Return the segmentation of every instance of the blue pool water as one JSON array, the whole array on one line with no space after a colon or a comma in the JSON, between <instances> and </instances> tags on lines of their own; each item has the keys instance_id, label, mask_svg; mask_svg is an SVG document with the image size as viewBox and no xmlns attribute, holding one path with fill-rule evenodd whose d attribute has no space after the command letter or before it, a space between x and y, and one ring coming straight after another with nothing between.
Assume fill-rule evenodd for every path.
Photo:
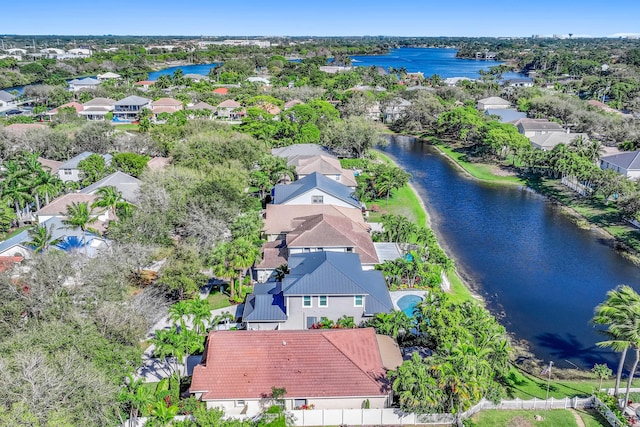
<instances>
[{"instance_id":1,"label":"blue pool water","mask_svg":"<svg viewBox=\"0 0 640 427\"><path fill-rule=\"evenodd\" d=\"M405 295L400 298L397 302L399 309L406 313L409 318L413 317L413 310L417 304L423 301L422 297L415 295Z\"/></svg>"}]
</instances>

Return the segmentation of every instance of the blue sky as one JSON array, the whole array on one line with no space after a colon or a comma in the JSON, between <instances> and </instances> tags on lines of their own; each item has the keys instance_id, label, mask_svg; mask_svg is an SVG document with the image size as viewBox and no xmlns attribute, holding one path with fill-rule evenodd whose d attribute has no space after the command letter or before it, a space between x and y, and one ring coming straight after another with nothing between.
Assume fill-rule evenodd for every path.
<instances>
[{"instance_id":1,"label":"blue sky","mask_svg":"<svg viewBox=\"0 0 640 427\"><path fill-rule=\"evenodd\" d=\"M32 0L24 2L12 0L3 2L0 32L4 34L115 35L208 35L213 36L272 35L388 35L411 36L521 36L563 34L606 36L622 33L640 33L640 1L634 0L538 0L534 1L474 0L406 0L402 1L376 0L303 0L293 1L221 0L157 1L139 0L79 1L75 0Z\"/></svg>"}]
</instances>

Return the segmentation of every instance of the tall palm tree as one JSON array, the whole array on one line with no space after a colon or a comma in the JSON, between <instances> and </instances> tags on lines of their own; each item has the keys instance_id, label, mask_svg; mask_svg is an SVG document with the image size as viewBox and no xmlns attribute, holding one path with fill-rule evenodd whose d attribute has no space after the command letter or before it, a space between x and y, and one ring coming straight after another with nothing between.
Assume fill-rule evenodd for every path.
<instances>
[{"instance_id":1,"label":"tall palm tree","mask_svg":"<svg viewBox=\"0 0 640 427\"><path fill-rule=\"evenodd\" d=\"M256 262L260 253L259 249L254 245L252 241L244 237L236 239L231 242L230 249L229 266L236 270L239 284L238 292L240 297L242 297L242 282L247 270Z\"/></svg>"},{"instance_id":2,"label":"tall palm tree","mask_svg":"<svg viewBox=\"0 0 640 427\"><path fill-rule=\"evenodd\" d=\"M95 223L97 220L97 216L92 215L92 212L88 202L73 202L71 205L67 206L66 217L62 222L71 228L80 228L82 232L83 244L85 250L85 254L88 255L88 250L86 244L86 232L88 228L88 225Z\"/></svg>"},{"instance_id":3,"label":"tall palm tree","mask_svg":"<svg viewBox=\"0 0 640 427\"><path fill-rule=\"evenodd\" d=\"M49 228L44 224L33 226L28 232L29 236L32 240L26 243L29 246L33 247L35 253L45 252L51 247L49 246L55 245L61 241L61 238L53 239L53 233L54 227L53 223Z\"/></svg>"},{"instance_id":4,"label":"tall palm tree","mask_svg":"<svg viewBox=\"0 0 640 427\"><path fill-rule=\"evenodd\" d=\"M105 186L107 187L102 187L97 190L98 199L92 204L92 207L103 207L107 208L110 214L110 217L114 217L119 212L130 212L131 204L123 200L121 191L117 190L117 188L112 186Z\"/></svg>"},{"instance_id":5,"label":"tall palm tree","mask_svg":"<svg viewBox=\"0 0 640 427\"><path fill-rule=\"evenodd\" d=\"M32 193L35 198L36 204L36 209L40 210L40 196L45 196L45 205L49 204L50 197L54 197L58 195L63 187L63 183L57 175L54 175L49 172L41 169L34 178L32 182Z\"/></svg>"},{"instance_id":6,"label":"tall palm tree","mask_svg":"<svg viewBox=\"0 0 640 427\"><path fill-rule=\"evenodd\" d=\"M614 391L614 396L618 394L627 351L631 347L636 347L636 356L638 356L637 348L640 347L640 342L634 343L634 327L637 327L636 323L640 320L640 296L630 287L626 285L622 285L608 292L606 300L595 308L595 313L592 323L599 325L608 325L608 329L604 332L610 339L596 343L600 347L607 347L621 353L620 361L618 366ZM632 379L635 368L635 366L629 378Z\"/></svg>"}]
</instances>

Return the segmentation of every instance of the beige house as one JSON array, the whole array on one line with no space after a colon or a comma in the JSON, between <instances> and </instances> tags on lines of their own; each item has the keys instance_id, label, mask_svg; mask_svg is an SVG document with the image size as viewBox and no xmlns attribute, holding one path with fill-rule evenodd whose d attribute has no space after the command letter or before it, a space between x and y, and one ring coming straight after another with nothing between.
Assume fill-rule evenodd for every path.
<instances>
[{"instance_id":1,"label":"beige house","mask_svg":"<svg viewBox=\"0 0 640 427\"><path fill-rule=\"evenodd\" d=\"M489 97L487 98L481 99L477 101L477 109L483 111L494 109L505 109L511 107L511 103L503 98L497 97Z\"/></svg>"},{"instance_id":2,"label":"beige house","mask_svg":"<svg viewBox=\"0 0 640 427\"><path fill-rule=\"evenodd\" d=\"M529 138L539 135L551 133L566 133L565 129L557 123L549 121L545 119L534 119L525 118L517 120L513 124L518 128L518 132Z\"/></svg>"},{"instance_id":3,"label":"beige house","mask_svg":"<svg viewBox=\"0 0 640 427\"><path fill-rule=\"evenodd\" d=\"M218 118L230 120L239 120L245 115L245 111L240 103L234 100L229 99L222 102L216 107L216 115Z\"/></svg>"},{"instance_id":4,"label":"beige house","mask_svg":"<svg viewBox=\"0 0 640 427\"><path fill-rule=\"evenodd\" d=\"M352 170L343 169L340 162L337 158L325 155L317 156L295 156L289 158L287 164L295 167L298 179L301 179L315 172L319 173L344 185L351 188L357 188L357 182Z\"/></svg>"},{"instance_id":5,"label":"beige house","mask_svg":"<svg viewBox=\"0 0 640 427\"><path fill-rule=\"evenodd\" d=\"M294 331L214 331L209 333L207 344L201 363L194 368L190 392L210 408L221 408L229 416L239 415L254 416L261 412L264 405L268 405L273 387L287 389L283 401L287 410L306 408L312 406L316 409L360 409L367 401L370 408L388 408L392 402L390 385L386 379L386 371L397 368L402 361L399 349L395 343L383 338L379 339L372 328L359 329L308 330Z\"/></svg>"},{"instance_id":6,"label":"beige house","mask_svg":"<svg viewBox=\"0 0 640 427\"><path fill-rule=\"evenodd\" d=\"M546 133L533 136L529 138L532 148L545 151L549 151L559 144L568 145L578 138L583 138L584 140L588 140L587 134L581 133L552 132L550 133Z\"/></svg>"}]
</instances>

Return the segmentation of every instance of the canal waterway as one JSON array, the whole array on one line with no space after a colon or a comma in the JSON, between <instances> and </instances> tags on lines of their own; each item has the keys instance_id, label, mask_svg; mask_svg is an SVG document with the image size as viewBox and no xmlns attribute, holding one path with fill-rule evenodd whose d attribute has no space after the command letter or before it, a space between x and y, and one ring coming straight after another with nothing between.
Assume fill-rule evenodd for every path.
<instances>
[{"instance_id":1,"label":"canal waterway","mask_svg":"<svg viewBox=\"0 0 640 427\"><path fill-rule=\"evenodd\" d=\"M604 339L589 323L595 306L604 300L607 291L621 284L627 284L640 291L640 269L616 252L595 232L579 228L569 217L543 197L525 188L484 183L468 177L432 146L406 137L398 137L381 149L395 159L402 167L413 175L413 181L430 214L431 223L445 250L453 257L462 276L486 302L489 309L516 339L527 341L533 354L537 357L563 367L577 366L589 369L596 363L607 362L612 368L616 363L616 357L610 350L597 348L595 343Z\"/></svg>"}]
</instances>

